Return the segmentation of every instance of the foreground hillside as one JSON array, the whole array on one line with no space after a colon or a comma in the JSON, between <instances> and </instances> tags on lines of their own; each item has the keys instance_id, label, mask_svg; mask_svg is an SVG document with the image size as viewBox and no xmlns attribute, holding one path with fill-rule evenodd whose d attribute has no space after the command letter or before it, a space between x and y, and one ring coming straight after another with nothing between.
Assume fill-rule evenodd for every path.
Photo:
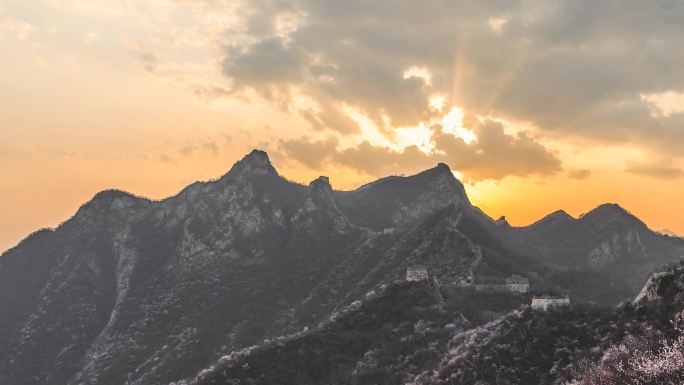
<instances>
[{"instance_id":1,"label":"foreground hillside","mask_svg":"<svg viewBox=\"0 0 684 385\"><path fill-rule=\"evenodd\" d=\"M415 306L415 299L402 288L391 288L391 294L376 301L366 303L360 309L332 322L327 326L299 337L225 357L190 381L177 383L178 385L255 384L285 385L290 384L385 384L389 385L416 384L563 384L574 377L578 363L599 358L604 350L621 340L625 334L638 326L636 314L595 308L564 309L548 312L534 311L527 306L511 311L496 320L474 328L461 318L459 310L445 306L428 309L412 308L408 312L406 306Z\"/></svg>"},{"instance_id":2,"label":"foreground hillside","mask_svg":"<svg viewBox=\"0 0 684 385\"><path fill-rule=\"evenodd\" d=\"M408 378L413 378L418 372L434 365L446 350L446 343L453 334L468 327L468 322L459 313L447 310L436 300L434 289L425 282L408 283L402 282L369 294L367 299L353 304L324 323L319 329L254 348L240 354L235 354L221 358L214 367L204 371L194 380L178 384L258 384L281 385L294 384L305 385L328 384L402 384Z\"/></svg>"},{"instance_id":3,"label":"foreground hillside","mask_svg":"<svg viewBox=\"0 0 684 385\"><path fill-rule=\"evenodd\" d=\"M436 369L428 369L412 383L428 385L473 384L561 384L571 383L589 385L634 385L681 384L684 378L684 264L678 264L667 269L647 285L648 295L636 303L627 302L616 308L606 308L579 306L547 312L540 312L522 308L483 326L459 333L451 341L449 350Z\"/></svg>"},{"instance_id":4,"label":"foreground hillside","mask_svg":"<svg viewBox=\"0 0 684 385\"><path fill-rule=\"evenodd\" d=\"M373 298L350 308L348 312L327 322L319 329L226 356L192 380L179 382L175 385L262 384L385 384L440 385L463 384L584 384L589 385L680 384L684 377L684 335L680 335L684 305L684 265L674 267L653 284L653 297L635 304L627 303L617 308L579 306L544 312L522 306L489 323L473 327L454 306L435 302L430 293L431 288L423 283L402 283L373 294ZM639 360L655 363L648 371L639 366Z\"/></svg>"}]
</instances>

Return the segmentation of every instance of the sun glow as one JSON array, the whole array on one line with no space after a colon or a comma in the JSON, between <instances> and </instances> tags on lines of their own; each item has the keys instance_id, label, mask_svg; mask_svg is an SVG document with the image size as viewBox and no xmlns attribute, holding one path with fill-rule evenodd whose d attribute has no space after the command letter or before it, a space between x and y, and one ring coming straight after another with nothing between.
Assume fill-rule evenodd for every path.
<instances>
[{"instance_id":1,"label":"sun glow","mask_svg":"<svg viewBox=\"0 0 684 385\"><path fill-rule=\"evenodd\" d=\"M404 71L403 76L404 79L414 78L418 78L422 80L428 86L432 85L432 74L428 69L424 67L413 66Z\"/></svg>"},{"instance_id":2,"label":"sun glow","mask_svg":"<svg viewBox=\"0 0 684 385\"><path fill-rule=\"evenodd\" d=\"M463 126L464 110L458 107L453 107L447 114L442 117L442 127L443 132L451 134L463 140L466 144L470 144L477 139L477 135L472 131L464 127Z\"/></svg>"},{"instance_id":3,"label":"sun glow","mask_svg":"<svg viewBox=\"0 0 684 385\"><path fill-rule=\"evenodd\" d=\"M403 148L413 145L417 146L420 151L426 154L430 154L434 150L435 146L431 139L432 137L432 132L422 121L417 127L399 128L395 129L397 144Z\"/></svg>"},{"instance_id":4,"label":"sun glow","mask_svg":"<svg viewBox=\"0 0 684 385\"><path fill-rule=\"evenodd\" d=\"M341 143L346 146L351 146L366 141L375 146L379 146L392 149L396 151L401 149L401 147L388 138L381 130L376 122L355 108L347 105L343 105L343 111L348 116L357 124L361 132L358 134L353 136L353 140L349 141L344 141L350 143Z\"/></svg>"},{"instance_id":5,"label":"sun glow","mask_svg":"<svg viewBox=\"0 0 684 385\"><path fill-rule=\"evenodd\" d=\"M441 112L444 108L446 101L445 97L442 95L434 95L430 97L429 102L429 107L434 110Z\"/></svg>"},{"instance_id":6,"label":"sun glow","mask_svg":"<svg viewBox=\"0 0 684 385\"><path fill-rule=\"evenodd\" d=\"M507 20L503 18L492 17L488 19L487 23L491 30L495 32L500 33L507 21Z\"/></svg>"},{"instance_id":7,"label":"sun glow","mask_svg":"<svg viewBox=\"0 0 684 385\"><path fill-rule=\"evenodd\" d=\"M649 104L649 108L653 117L658 118L662 117L666 118L672 115L684 112L684 93L680 93L671 91L661 93L641 94L640 97Z\"/></svg>"}]
</instances>

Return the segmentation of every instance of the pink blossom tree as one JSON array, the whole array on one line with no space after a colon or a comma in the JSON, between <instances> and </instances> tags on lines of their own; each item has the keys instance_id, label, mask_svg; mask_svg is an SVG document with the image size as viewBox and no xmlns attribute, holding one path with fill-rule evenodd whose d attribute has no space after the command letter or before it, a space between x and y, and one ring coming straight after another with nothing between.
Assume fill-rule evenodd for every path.
<instances>
[{"instance_id":1,"label":"pink blossom tree","mask_svg":"<svg viewBox=\"0 0 684 385\"><path fill-rule=\"evenodd\" d=\"M678 335L673 338L668 338L661 332L652 328L648 328L638 335L627 335L620 344L610 347L603 355L600 361L592 365L586 364L580 368L579 385L679 385L684 384L684 334L678 328Z\"/></svg>"}]
</instances>

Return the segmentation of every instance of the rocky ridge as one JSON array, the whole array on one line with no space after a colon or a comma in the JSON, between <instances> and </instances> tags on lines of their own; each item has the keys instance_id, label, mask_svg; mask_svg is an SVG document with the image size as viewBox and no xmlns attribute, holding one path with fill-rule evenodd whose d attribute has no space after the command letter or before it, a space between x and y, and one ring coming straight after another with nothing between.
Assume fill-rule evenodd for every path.
<instances>
[{"instance_id":1,"label":"rocky ridge","mask_svg":"<svg viewBox=\"0 0 684 385\"><path fill-rule=\"evenodd\" d=\"M191 377L222 355L280 336L314 328L369 292L402 279L408 265L427 265L436 279L445 287L457 283L464 274L476 268L480 274L504 277L514 273L527 275L536 288L561 288L582 299L605 300L593 297L605 279L605 270L615 266L615 286L605 288L612 298L626 298L634 293L621 281L642 274L642 270L683 254L684 247L675 238L653 235L643 223L611 206L576 220L546 221L525 229L499 225L470 203L461 184L445 164L408 177L387 177L352 191L335 191L325 176L303 186L280 177L265 152L254 150L218 180L193 183L175 196L156 202L113 189L98 194L58 228L38 231L0 256L0 382L17 385L136 384L160 384ZM596 285L588 271L596 271Z\"/></svg>"}]
</instances>

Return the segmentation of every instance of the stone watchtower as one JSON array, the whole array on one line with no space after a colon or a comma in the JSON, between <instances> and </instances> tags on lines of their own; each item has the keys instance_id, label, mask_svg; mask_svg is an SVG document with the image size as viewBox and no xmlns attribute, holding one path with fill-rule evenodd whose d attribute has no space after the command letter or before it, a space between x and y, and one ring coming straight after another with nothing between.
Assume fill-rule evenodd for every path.
<instances>
[{"instance_id":1,"label":"stone watchtower","mask_svg":"<svg viewBox=\"0 0 684 385\"><path fill-rule=\"evenodd\" d=\"M570 306L570 299L566 296L541 295L539 296L534 296L531 303L531 308L534 309L546 311L555 308L561 307Z\"/></svg>"},{"instance_id":2,"label":"stone watchtower","mask_svg":"<svg viewBox=\"0 0 684 385\"><path fill-rule=\"evenodd\" d=\"M514 274L505 280L505 285L507 290L513 293L527 293L529 290L529 279L518 274Z\"/></svg>"},{"instance_id":3,"label":"stone watchtower","mask_svg":"<svg viewBox=\"0 0 684 385\"><path fill-rule=\"evenodd\" d=\"M422 265L414 265L416 266L411 266L407 268L406 275L406 281L423 281L428 279L429 277L428 271L426 267Z\"/></svg>"}]
</instances>

